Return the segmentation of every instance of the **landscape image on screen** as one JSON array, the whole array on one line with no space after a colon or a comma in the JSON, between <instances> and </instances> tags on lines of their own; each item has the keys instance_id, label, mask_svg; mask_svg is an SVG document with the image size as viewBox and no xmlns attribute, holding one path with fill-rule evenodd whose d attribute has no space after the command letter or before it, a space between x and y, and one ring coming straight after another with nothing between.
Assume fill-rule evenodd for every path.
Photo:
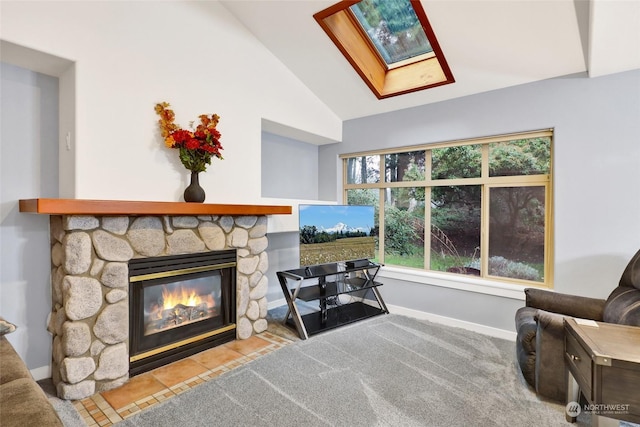
<instances>
[{"instance_id":1,"label":"landscape image on screen","mask_svg":"<svg viewBox=\"0 0 640 427\"><path fill-rule=\"evenodd\" d=\"M374 206L338 205L299 205L300 254L300 265L304 266L360 259L370 259L375 257L376 236L377 230L374 225Z\"/></svg>"}]
</instances>

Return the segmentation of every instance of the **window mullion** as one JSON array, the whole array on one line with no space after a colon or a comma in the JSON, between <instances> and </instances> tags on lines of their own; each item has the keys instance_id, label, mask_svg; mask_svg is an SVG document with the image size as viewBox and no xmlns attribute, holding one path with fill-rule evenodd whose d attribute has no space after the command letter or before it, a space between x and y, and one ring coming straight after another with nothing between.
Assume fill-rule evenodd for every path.
<instances>
[{"instance_id":1,"label":"window mullion","mask_svg":"<svg viewBox=\"0 0 640 427\"><path fill-rule=\"evenodd\" d=\"M481 163L481 177L485 179L489 178L489 144L483 144L481 150L481 154L482 158Z\"/></svg>"},{"instance_id":2,"label":"window mullion","mask_svg":"<svg viewBox=\"0 0 640 427\"><path fill-rule=\"evenodd\" d=\"M431 187L425 187L425 201L424 234L424 269L430 270L431 266L431 203L430 204L431 196Z\"/></svg>"},{"instance_id":3,"label":"window mullion","mask_svg":"<svg viewBox=\"0 0 640 427\"><path fill-rule=\"evenodd\" d=\"M384 231L385 217L384 213L385 209L385 189L380 187L379 191L378 210L379 214L378 223L378 237L379 241L378 248L378 257L381 264L384 264L385 260L385 250L384 246L385 244Z\"/></svg>"},{"instance_id":4,"label":"window mullion","mask_svg":"<svg viewBox=\"0 0 640 427\"><path fill-rule=\"evenodd\" d=\"M343 189L342 194L342 199L344 204L347 204L348 200L347 194L348 194L347 190L348 190L347 186L348 178L348 160L347 158L343 158L342 165L342 181L343 185L342 186Z\"/></svg>"},{"instance_id":5,"label":"window mullion","mask_svg":"<svg viewBox=\"0 0 640 427\"><path fill-rule=\"evenodd\" d=\"M489 196L490 189L488 185L481 185L481 215L480 219L481 223L480 232L480 263L481 277L487 277L489 274L488 268L489 238L489 215L490 211Z\"/></svg>"},{"instance_id":6,"label":"window mullion","mask_svg":"<svg viewBox=\"0 0 640 427\"><path fill-rule=\"evenodd\" d=\"M552 185L548 182L545 186L546 207L545 205L545 224L544 263L544 283L552 283L554 263L552 262L553 256L553 252L552 231L554 226L553 223L553 202Z\"/></svg>"},{"instance_id":7,"label":"window mullion","mask_svg":"<svg viewBox=\"0 0 640 427\"><path fill-rule=\"evenodd\" d=\"M369 183L367 184L344 184L344 188L347 190L354 189L375 189L385 187L379 183Z\"/></svg>"},{"instance_id":8,"label":"window mullion","mask_svg":"<svg viewBox=\"0 0 640 427\"><path fill-rule=\"evenodd\" d=\"M431 216L432 182L432 150L426 150L425 153L425 214L424 237L424 269L429 270L431 269L431 226L432 220Z\"/></svg>"}]
</instances>

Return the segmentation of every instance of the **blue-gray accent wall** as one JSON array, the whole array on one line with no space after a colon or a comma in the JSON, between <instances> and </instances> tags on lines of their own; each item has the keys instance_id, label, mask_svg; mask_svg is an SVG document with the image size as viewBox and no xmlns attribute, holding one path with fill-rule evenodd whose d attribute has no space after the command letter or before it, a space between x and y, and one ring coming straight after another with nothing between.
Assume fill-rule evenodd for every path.
<instances>
[{"instance_id":1,"label":"blue-gray accent wall","mask_svg":"<svg viewBox=\"0 0 640 427\"><path fill-rule=\"evenodd\" d=\"M1 63L1 129L0 173L2 209L0 227L0 315L18 326L17 331L6 336L31 369L49 366L51 359L52 338L46 329L52 302L50 275L51 256L49 240L49 215L20 214L17 199L44 197L58 197L58 180L59 176L58 157L58 78L45 75L5 63Z\"/></svg>"},{"instance_id":2,"label":"blue-gray accent wall","mask_svg":"<svg viewBox=\"0 0 640 427\"><path fill-rule=\"evenodd\" d=\"M605 298L616 285L627 262L640 246L640 69L591 79L585 74L567 76L383 114L350 120L344 123L343 143L319 147L319 199L341 201L340 186L341 175L339 154L446 141L549 128L554 128L554 222L554 287L556 291ZM524 302L519 299L433 285L425 277L416 282L383 277L384 286L380 289L387 303L505 330L513 330L513 313Z\"/></svg>"}]
</instances>

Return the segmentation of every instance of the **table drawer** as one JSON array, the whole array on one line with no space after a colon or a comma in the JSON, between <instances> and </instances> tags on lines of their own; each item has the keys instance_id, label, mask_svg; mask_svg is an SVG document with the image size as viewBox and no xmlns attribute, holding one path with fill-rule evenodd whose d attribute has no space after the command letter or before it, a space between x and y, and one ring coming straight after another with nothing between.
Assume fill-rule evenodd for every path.
<instances>
[{"instance_id":1,"label":"table drawer","mask_svg":"<svg viewBox=\"0 0 640 427\"><path fill-rule=\"evenodd\" d=\"M565 356L568 366L583 392L590 400L594 397L591 394L593 381L592 374L592 362L589 354L570 333L565 333Z\"/></svg>"}]
</instances>

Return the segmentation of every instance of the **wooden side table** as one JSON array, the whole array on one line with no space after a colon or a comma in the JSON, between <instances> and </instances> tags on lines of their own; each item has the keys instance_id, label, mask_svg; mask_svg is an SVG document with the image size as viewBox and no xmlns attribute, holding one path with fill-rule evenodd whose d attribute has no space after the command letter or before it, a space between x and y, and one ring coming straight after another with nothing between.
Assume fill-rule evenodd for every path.
<instances>
[{"instance_id":1,"label":"wooden side table","mask_svg":"<svg viewBox=\"0 0 640 427\"><path fill-rule=\"evenodd\" d=\"M567 396L567 421L575 422L576 417L569 414L569 403L579 402L580 390L590 404L584 408L592 413L592 426L619 425L618 419L640 424L640 327L627 326L570 318L564 320L565 334L565 362L568 383Z\"/></svg>"}]
</instances>

